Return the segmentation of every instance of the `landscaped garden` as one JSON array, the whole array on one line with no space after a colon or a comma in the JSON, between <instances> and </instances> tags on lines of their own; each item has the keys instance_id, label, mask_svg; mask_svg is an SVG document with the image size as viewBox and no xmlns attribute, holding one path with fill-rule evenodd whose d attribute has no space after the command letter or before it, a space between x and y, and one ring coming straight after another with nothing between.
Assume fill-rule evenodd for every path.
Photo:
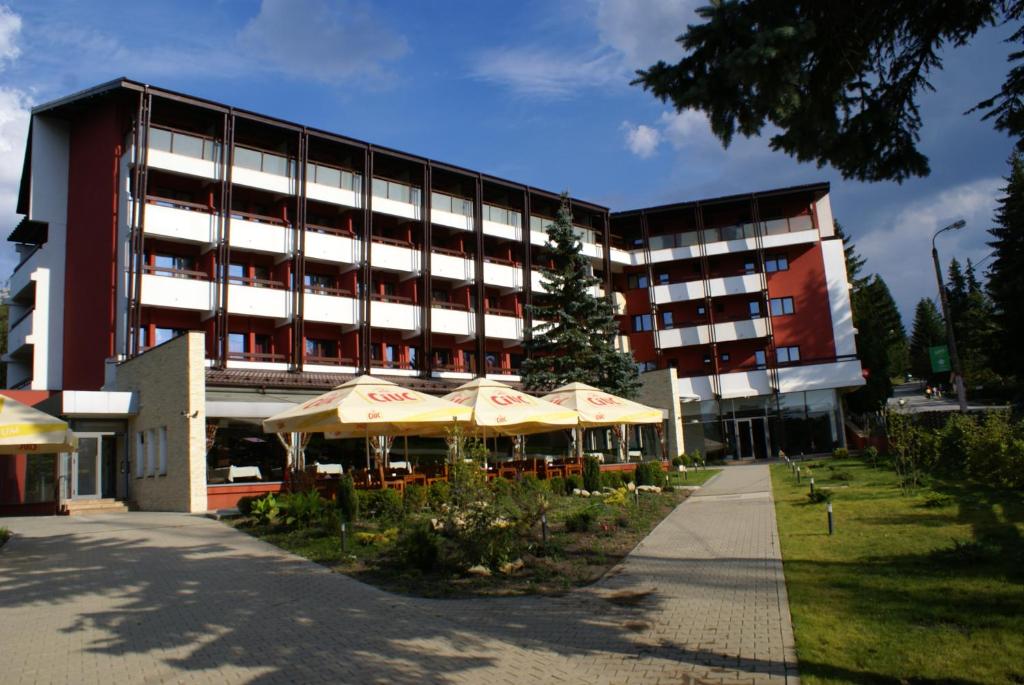
<instances>
[{"instance_id":1,"label":"landscaped garden","mask_svg":"<svg viewBox=\"0 0 1024 685\"><path fill-rule=\"evenodd\" d=\"M1000 476L984 484L969 476L971 465L940 469L943 446L951 450L964 423L915 437L916 451L931 435L933 456L904 454L891 460L869 451L866 460L839 458L803 462L799 481L789 465L772 466L773 489L802 682L812 683L1024 683L1024 497ZM960 462L992 458L990 452L964 445L960 439ZM836 533L828 535L826 505L832 501ZM816 496L810 497L809 477L814 476ZM982 423L975 436L987 429Z\"/></svg>"},{"instance_id":2,"label":"landscaped garden","mask_svg":"<svg viewBox=\"0 0 1024 685\"><path fill-rule=\"evenodd\" d=\"M451 466L449 479L426 486L410 485L401 492L391 489L355 489L351 480L341 479L335 502L313 491L270 496L240 503L243 515L231 522L241 530L328 567L389 590L425 596L504 595L534 593L556 593L594 581L631 551L646 534L692 492L686 486L700 485L718 472L706 469L665 473L660 462L640 463L635 471L600 471L596 462L589 459L583 475L542 480L532 477L487 480L477 461ZM343 547L341 523L345 522L345 543Z\"/></svg>"}]
</instances>

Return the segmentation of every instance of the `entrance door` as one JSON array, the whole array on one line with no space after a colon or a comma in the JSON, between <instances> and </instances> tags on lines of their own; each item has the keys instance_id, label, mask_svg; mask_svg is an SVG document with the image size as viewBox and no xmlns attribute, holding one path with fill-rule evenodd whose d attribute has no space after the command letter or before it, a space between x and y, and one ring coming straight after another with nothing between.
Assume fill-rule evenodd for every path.
<instances>
[{"instance_id":1,"label":"entrance door","mask_svg":"<svg viewBox=\"0 0 1024 685\"><path fill-rule=\"evenodd\" d=\"M752 419L736 419L737 449L737 459L753 458L754 454L752 426Z\"/></svg>"},{"instance_id":2,"label":"entrance door","mask_svg":"<svg viewBox=\"0 0 1024 685\"><path fill-rule=\"evenodd\" d=\"M72 499L94 499L101 497L101 486L102 474L100 438L96 436L92 437L79 436L79 442L78 451L71 455L71 467Z\"/></svg>"},{"instance_id":3,"label":"entrance door","mask_svg":"<svg viewBox=\"0 0 1024 685\"><path fill-rule=\"evenodd\" d=\"M755 418L751 420L751 427L754 457L757 459L766 459L769 453L768 442L767 423L764 418Z\"/></svg>"}]
</instances>

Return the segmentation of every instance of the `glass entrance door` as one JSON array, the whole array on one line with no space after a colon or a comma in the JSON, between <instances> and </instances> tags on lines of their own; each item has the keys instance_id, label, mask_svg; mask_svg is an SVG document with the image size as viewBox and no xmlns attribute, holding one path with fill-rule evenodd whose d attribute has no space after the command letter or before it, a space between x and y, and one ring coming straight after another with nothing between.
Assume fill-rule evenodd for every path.
<instances>
[{"instance_id":1,"label":"glass entrance door","mask_svg":"<svg viewBox=\"0 0 1024 685\"><path fill-rule=\"evenodd\" d=\"M72 466L71 470L72 480L72 499L92 499L101 497L101 475L102 477L100 438L96 436L80 436L78 451L72 454Z\"/></svg>"},{"instance_id":2,"label":"glass entrance door","mask_svg":"<svg viewBox=\"0 0 1024 685\"><path fill-rule=\"evenodd\" d=\"M737 458L741 459L752 458L754 454L752 426L752 419L736 419L737 447Z\"/></svg>"}]
</instances>

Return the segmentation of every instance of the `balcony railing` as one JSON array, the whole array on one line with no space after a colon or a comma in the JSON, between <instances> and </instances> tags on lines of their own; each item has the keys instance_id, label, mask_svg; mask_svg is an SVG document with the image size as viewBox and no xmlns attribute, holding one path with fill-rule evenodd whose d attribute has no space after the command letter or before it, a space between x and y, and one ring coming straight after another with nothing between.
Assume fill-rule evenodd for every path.
<instances>
[{"instance_id":1,"label":"balcony railing","mask_svg":"<svg viewBox=\"0 0 1024 685\"><path fill-rule=\"evenodd\" d=\"M265 288L279 290L284 290L288 288L285 283L280 281L255 277L229 275L228 278L229 283L259 288Z\"/></svg>"},{"instance_id":2,"label":"balcony railing","mask_svg":"<svg viewBox=\"0 0 1024 685\"><path fill-rule=\"evenodd\" d=\"M418 249L415 244L407 240L397 239L384 236L374 235L371 238L372 242L376 243L389 245L411 249Z\"/></svg>"},{"instance_id":3,"label":"balcony railing","mask_svg":"<svg viewBox=\"0 0 1024 685\"><path fill-rule=\"evenodd\" d=\"M435 360L432 368L436 371L442 371L464 373L475 373L475 364L456 363L452 362L443 363Z\"/></svg>"},{"instance_id":4,"label":"balcony railing","mask_svg":"<svg viewBox=\"0 0 1024 685\"><path fill-rule=\"evenodd\" d=\"M522 263L516 260L493 256L485 255L482 260L489 263L513 267L520 267Z\"/></svg>"},{"instance_id":5,"label":"balcony railing","mask_svg":"<svg viewBox=\"0 0 1024 685\"><path fill-rule=\"evenodd\" d=\"M152 195L147 195L146 202L150 204L187 211L196 211L204 213L211 213L215 211L215 208L200 203L168 198Z\"/></svg>"},{"instance_id":6,"label":"balcony railing","mask_svg":"<svg viewBox=\"0 0 1024 685\"><path fill-rule=\"evenodd\" d=\"M280 218L261 214L247 212L236 210L232 210L231 214L231 218L245 220L257 223L262 223L275 225L283 227L290 227L289 223Z\"/></svg>"},{"instance_id":7,"label":"balcony railing","mask_svg":"<svg viewBox=\"0 0 1024 685\"><path fill-rule=\"evenodd\" d=\"M376 368L412 370L416 368L415 364L405 361L371 359L371 367Z\"/></svg>"},{"instance_id":8,"label":"balcony railing","mask_svg":"<svg viewBox=\"0 0 1024 685\"><path fill-rule=\"evenodd\" d=\"M431 192L431 208L437 210L468 217L473 217L473 201L474 200L435 191Z\"/></svg>"},{"instance_id":9,"label":"balcony railing","mask_svg":"<svg viewBox=\"0 0 1024 685\"><path fill-rule=\"evenodd\" d=\"M279 353L261 352L233 352L229 351L227 357L230 360L256 362L265 362L282 363L287 361L287 356Z\"/></svg>"},{"instance_id":10,"label":"balcony railing","mask_svg":"<svg viewBox=\"0 0 1024 685\"><path fill-rule=\"evenodd\" d=\"M401 182L381 177L374 177L372 184L372 196L415 205L419 205L421 201L421 188Z\"/></svg>"},{"instance_id":11,"label":"balcony railing","mask_svg":"<svg viewBox=\"0 0 1024 685\"><path fill-rule=\"evenodd\" d=\"M305 293L344 297L350 297L354 294L351 290L340 288L311 284L305 284L304 289Z\"/></svg>"},{"instance_id":12,"label":"balcony railing","mask_svg":"<svg viewBox=\"0 0 1024 685\"><path fill-rule=\"evenodd\" d=\"M434 253L459 258L472 260L474 257L473 253L445 248L439 247L432 247L431 250Z\"/></svg>"},{"instance_id":13,"label":"balcony railing","mask_svg":"<svg viewBox=\"0 0 1024 685\"><path fill-rule=\"evenodd\" d=\"M352 191L356 193L362 192L362 175L352 170L325 164L321 162L309 162L307 166L307 181L313 183Z\"/></svg>"},{"instance_id":14,"label":"balcony railing","mask_svg":"<svg viewBox=\"0 0 1024 685\"><path fill-rule=\"evenodd\" d=\"M306 354L304 358L305 362L312 364L340 366L355 366L355 360L350 357L332 356L316 355Z\"/></svg>"},{"instance_id":15,"label":"balcony railing","mask_svg":"<svg viewBox=\"0 0 1024 685\"><path fill-rule=\"evenodd\" d=\"M344 237L355 238L355 233L351 229L335 227L307 223L306 228L307 232L319 233L339 236Z\"/></svg>"},{"instance_id":16,"label":"balcony railing","mask_svg":"<svg viewBox=\"0 0 1024 685\"><path fill-rule=\"evenodd\" d=\"M196 280L209 280L209 274L203 271L162 266L147 264L143 264L143 273L168 277L189 279Z\"/></svg>"},{"instance_id":17,"label":"balcony railing","mask_svg":"<svg viewBox=\"0 0 1024 685\"><path fill-rule=\"evenodd\" d=\"M379 293L371 293L370 299L375 301L388 302L403 304L416 304L413 299L413 298L405 296Z\"/></svg>"},{"instance_id":18,"label":"balcony railing","mask_svg":"<svg viewBox=\"0 0 1024 685\"><path fill-rule=\"evenodd\" d=\"M278 176L293 177L295 168L295 160L278 152L249 146L235 145L233 164L242 168Z\"/></svg>"},{"instance_id":19,"label":"balcony railing","mask_svg":"<svg viewBox=\"0 0 1024 685\"><path fill-rule=\"evenodd\" d=\"M218 161L220 145L213 138L164 126L151 126L148 144L150 148L174 154L178 154L208 161Z\"/></svg>"},{"instance_id":20,"label":"balcony railing","mask_svg":"<svg viewBox=\"0 0 1024 685\"><path fill-rule=\"evenodd\" d=\"M486 307L485 312L490 315L512 317L518 317L519 315L515 310L509 309Z\"/></svg>"},{"instance_id":21,"label":"balcony railing","mask_svg":"<svg viewBox=\"0 0 1024 685\"><path fill-rule=\"evenodd\" d=\"M483 206L483 215L484 219L496 223L512 226L517 228L521 227L522 221L522 213L518 210L508 207L492 204L485 203Z\"/></svg>"},{"instance_id":22,"label":"balcony railing","mask_svg":"<svg viewBox=\"0 0 1024 685\"><path fill-rule=\"evenodd\" d=\"M467 312L472 311L469 306L461 303L437 300L432 300L432 307L443 309L458 311L463 311Z\"/></svg>"}]
</instances>

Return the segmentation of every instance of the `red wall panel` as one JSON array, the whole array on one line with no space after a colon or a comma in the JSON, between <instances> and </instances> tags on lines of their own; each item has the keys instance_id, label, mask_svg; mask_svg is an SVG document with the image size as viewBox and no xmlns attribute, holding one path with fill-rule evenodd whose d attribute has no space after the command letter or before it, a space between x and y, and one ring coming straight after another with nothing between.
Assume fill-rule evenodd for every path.
<instances>
[{"instance_id":1,"label":"red wall panel","mask_svg":"<svg viewBox=\"0 0 1024 685\"><path fill-rule=\"evenodd\" d=\"M792 297L794 301L794 314L772 318L772 325L776 346L799 346L802 360L833 358L835 353L830 306L820 242L798 250L791 247L786 253L789 259L789 270L768 274L768 290L770 298ZM770 251L774 255L780 251Z\"/></svg>"}]
</instances>

